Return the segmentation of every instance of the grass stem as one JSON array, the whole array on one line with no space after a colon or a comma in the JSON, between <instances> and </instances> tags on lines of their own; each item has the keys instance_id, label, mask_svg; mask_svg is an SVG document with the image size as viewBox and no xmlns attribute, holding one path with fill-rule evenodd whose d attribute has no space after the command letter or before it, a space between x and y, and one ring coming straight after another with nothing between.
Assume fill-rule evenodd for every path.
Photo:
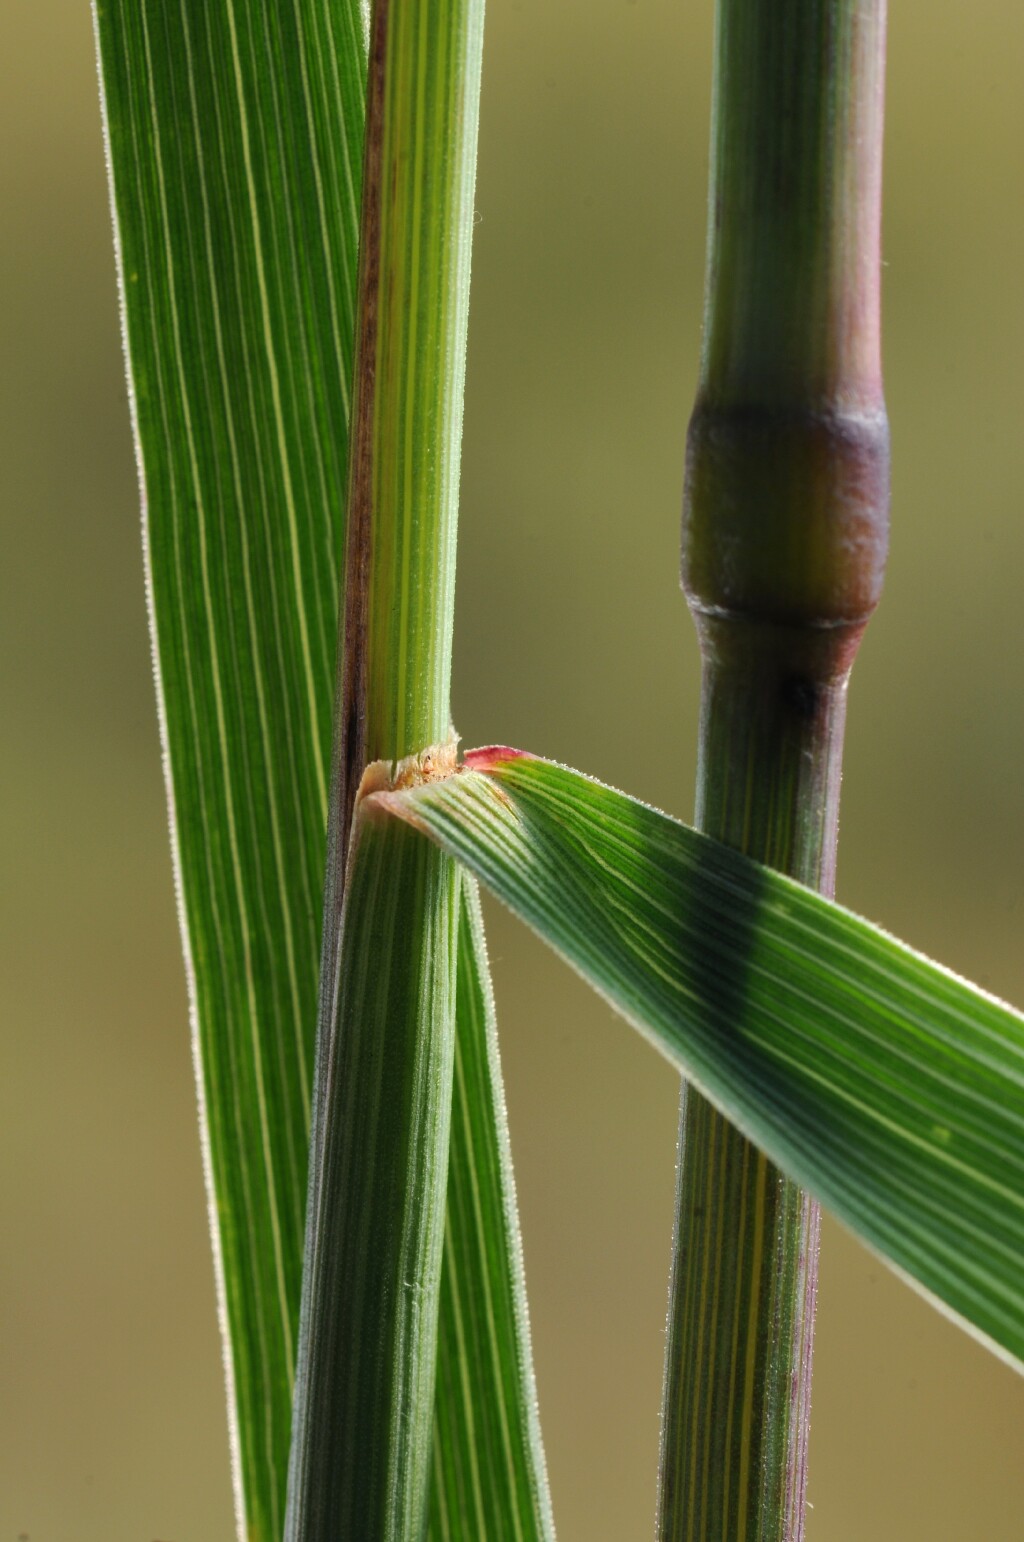
<instances>
[{"instance_id":1,"label":"grass stem","mask_svg":"<svg viewBox=\"0 0 1024 1542\"><path fill-rule=\"evenodd\" d=\"M455 547L482 26L481 0L426 7L413 0L375 0L370 31L356 352L341 639L303 1291L286 1535L288 1542L335 1542L339 1537L418 1542L427 1524L436 1347L447 1187L460 903L458 875L450 859L357 813L357 787L368 761L392 763L448 738Z\"/></svg>"},{"instance_id":2,"label":"grass stem","mask_svg":"<svg viewBox=\"0 0 1024 1542\"><path fill-rule=\"evenodd\" d=\"M704 657L696 822L703 831L832 894L847 680L860 637L879 595L887 538L888 437L879 356L879 219L885 0L718 0L705 329L701 376L688 438L682 576ZM684 1090L662 1440L658 1535L667 1542L795 1542L803 1535L819 1219L817 1207L697 1095Z\"/></svg>"}]
</instances>

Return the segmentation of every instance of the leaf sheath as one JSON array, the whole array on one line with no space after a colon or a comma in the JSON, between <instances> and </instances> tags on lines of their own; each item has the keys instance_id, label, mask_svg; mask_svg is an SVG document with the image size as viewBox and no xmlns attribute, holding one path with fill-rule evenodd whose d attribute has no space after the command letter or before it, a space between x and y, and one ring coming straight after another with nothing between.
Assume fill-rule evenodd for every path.
<instances>
[{"instance_id":1,"label":"leaf sheath","mask_svg":"<svg viewBox=\"0 0 1024 1542\"><path fill-rule=\"evenodd\" d=\"M306 1539L357 1537L416 1539L422 1535L429 1477L435 1342L444 1217L455 1004L459 902L456 871L450 859L416 841L409 831L357 815L346 895L335 1026L319 1087L328 1109L308 1224L302 1341L311 1350L299 1359L287 1536Z\"/></svg>"}]
</instances>

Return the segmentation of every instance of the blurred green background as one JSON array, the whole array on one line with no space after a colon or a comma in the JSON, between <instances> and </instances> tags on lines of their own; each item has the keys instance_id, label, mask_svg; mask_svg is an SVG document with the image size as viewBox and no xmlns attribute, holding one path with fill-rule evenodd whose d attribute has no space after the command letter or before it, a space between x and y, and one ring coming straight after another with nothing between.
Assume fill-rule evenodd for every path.
<instances>
[{"instance_id":1,"label":"blurred green background","mask_svg":"<svg viewBox=\"0 0 1024 1542\"><path fill-rule=\"evenodd\" d=\"M227 1542L232 1534L220 1364L145 619L135 478L123 379L89 15L83 0L6 0L0 21L0 398L2 845L0 1160L0 1542ZM685 817L693 800L697 652L676 579L682 448L699 344L712 0L490 0L468 387L455 690L456 721L468 743L509 740L585 768ZM868 634L851 690L839 897L999 993L1024 1003L1021 527L1024 274L1024 22L1010 0L905 0L892 16L884 237L886 370L895 455L893 548L884 603ZM524 1227L540 1394L561 1542L624 1542L651 1536L673 1179L676 1090L673 1074L533 941L495 911L490 931ZM831 1224L825 1225L807 1542L1009 1542L1024 1535L1024 1383L939 1318Z\"/></svg>"}]
</instances>

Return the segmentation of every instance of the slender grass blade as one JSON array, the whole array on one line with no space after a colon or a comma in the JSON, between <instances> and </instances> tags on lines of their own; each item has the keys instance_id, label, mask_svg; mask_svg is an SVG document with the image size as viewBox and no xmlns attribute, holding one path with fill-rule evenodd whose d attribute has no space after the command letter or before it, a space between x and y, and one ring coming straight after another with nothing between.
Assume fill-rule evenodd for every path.
<instances>
[{"instance_id":1,"label":"slender grass blade","mask_svg":"<svg viewBox=\"0 0 1024 1542\"><path fill-rule=\"evenodd\" d=\"M283 1524L303 1234L343 496L346 476L365 60L359 0L253 7L231 0L99 0L96 16L134 418L145 506L146 565L182 931L188 966L208 1189L225 1347L239 1524L247 1539L278 1542Z\"/></svg>"},{"instance_id":2,"label":"slender grass blade","mask_svg":"<svg viewBox=\"0 0 1024 1542\"><path fill-rule=\"evenodd\" d=\"M381 795L378 800L439 842L545 938L693 1081L723 1114L911 1281L1010 1362L1024 1362L1024 1021L1020 1014L830 901L627 796L549 762L497 750L474 752L461 772L421 788Z\"/></svg>"},{"instance_id":3,"label":"slender grass blade","mask_svg":"<svg viewBox=\"0 0 1024 1542\"><path fill-rule=\"evenodd\" d=\"M476 883L465 873L460 916L455 1057L448 1200L442 1280L430 1524L431 1542L472 1542L485 1537L500 1542L552 1542L554 1535L531 1360L522 1255L491 984Z\"/></svg>"}]
</instances>

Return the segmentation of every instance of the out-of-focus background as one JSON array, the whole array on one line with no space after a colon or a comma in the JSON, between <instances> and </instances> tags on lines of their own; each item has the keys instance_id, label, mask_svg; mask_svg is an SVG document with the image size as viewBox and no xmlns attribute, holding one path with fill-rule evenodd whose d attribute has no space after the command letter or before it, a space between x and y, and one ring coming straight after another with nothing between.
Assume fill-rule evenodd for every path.
<instances>
[{"instance_id":1,"label":"out-of-focus background","mask_svg":"<svg viewBox=\"0 0 1024 1542\"><path fill-rule=\"evenodd\" d=\"M7 0L0 17L0 516L0 775L2 1071L0 1087L0 1542L226 1542L232 1535L222 1385L143 598L136 487L122 369L89 13L83 0ZM455 682L456 720L467 742L511 741L584 768L685 817L691 811L698 680L696 646L676 581L682 449L699 345L712 0L492 0L488 22L467 408ZM1024 132L1024 25L1010 0L905 0L892 15L884 238L886 371L894 440L894 537L886 594L855 671L849 719L839 897L995 991L1024 1004L1024 706L1021 499L1024 482ZM652 1535L660 1370L670 1236L677 1087L670 1071L532 939L495 911L489 921L525 1237L541 1403L561 1542L629 1542ZM1024 1534L1024 1384L913 1296L832 1224L825 1224L807 1542L1010 1542Z\"/></svg>"}]
</instances>

